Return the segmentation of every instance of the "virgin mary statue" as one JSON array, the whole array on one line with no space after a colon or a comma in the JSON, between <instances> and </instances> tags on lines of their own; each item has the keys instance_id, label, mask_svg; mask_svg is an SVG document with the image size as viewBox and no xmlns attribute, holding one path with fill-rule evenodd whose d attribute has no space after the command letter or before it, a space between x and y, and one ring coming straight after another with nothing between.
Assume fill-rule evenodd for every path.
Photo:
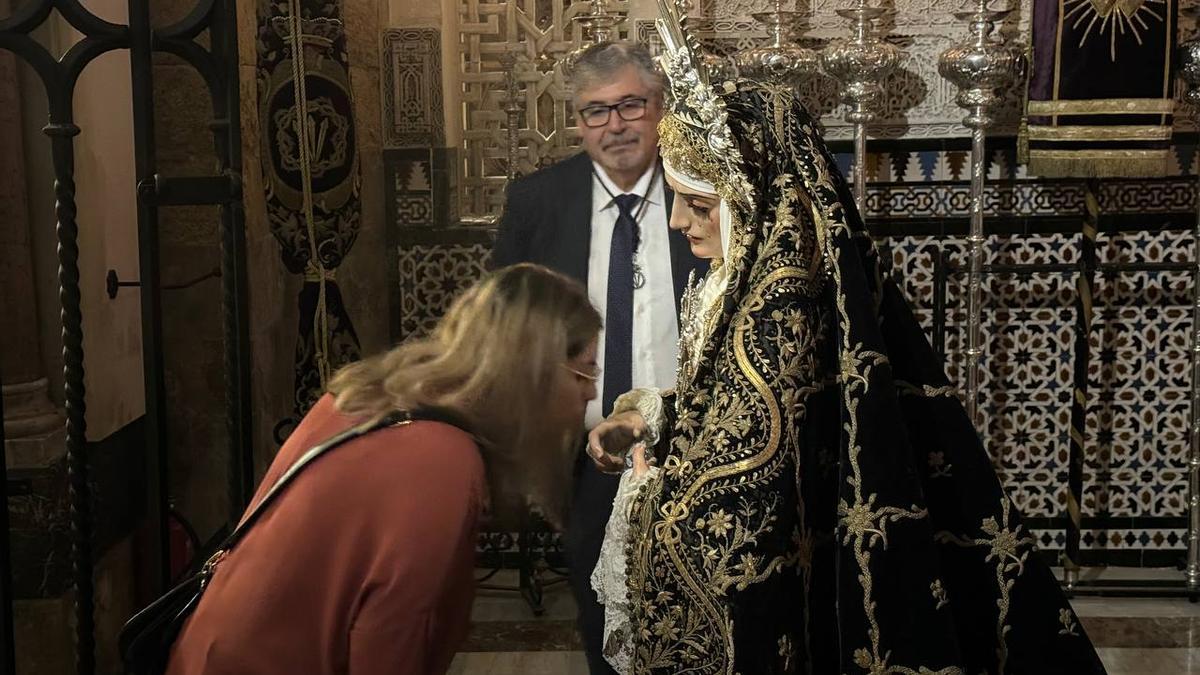
<instances>
[{"instance_id":1,"label":"virgin mary statue","mask_svg":"<svg viewBox=\"0 0 1200 675\"><path fill-rule=\"evenodd\" d=\"M670 84L671 108L659 126L666 173L682 192L718 199L723 256L690 292L683 322L679 377L674 391L634 390L590 437L595 454L622 452L606 442L623 431L642 437L656 466L626 472L593 582L606 606L606 657L621 673L702 674L1088 674L1105 672L1092 645L996 476L984 446L896 283L884 271L846 184L808 113L786 88L747 80L711 84L674 0L660 0L663 64Z\"/></svg>"}]
</instances>

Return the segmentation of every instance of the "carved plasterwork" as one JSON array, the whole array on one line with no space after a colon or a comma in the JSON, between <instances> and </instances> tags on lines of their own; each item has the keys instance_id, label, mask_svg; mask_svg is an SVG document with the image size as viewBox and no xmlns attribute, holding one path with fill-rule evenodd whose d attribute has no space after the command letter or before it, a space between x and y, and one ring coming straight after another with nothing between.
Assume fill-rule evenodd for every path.
<instances>
[{"instance_id":1,"label":"carved plasterwork","mask_svg":"<svg viewBox=\"0 0 1200 675\"><path fill-rule=\"evenodd\" d=\"M460 0L459 6L463 132L462 213L470 217L500 213L506 179L508 142L505 67L500 57L508 51L518 57L512 71L519 84L519 103L522 108L516 171L520 176L579 151L569 104L570 92L556 62L582 44L581 27L571 19L589 10L589 2L566 0ZM619 12L629 9L624 1L610 4Z\"/></svg>"},{"instance_id":2,"label":"carved plasterwork","mask_svg":"<svg viewBox=\"0 0 1200 675\"><path fill-rule=\"evenodd\" d=\"M514 71L520 85L522 108L516 171L521 175L578 151L578 140L568 102L570 94L553 62L580 45L580 28L569 19L588 9L588 2L565 0L459 0L463 131L463 215L497 215L502 205L507 163L505 76L499 55L509 50L519 55ZM955 0L882 0L897 9L894 19L882 26L883 32L904 50L899 69L887 80L888 104L870 130L872 138L944 138L970 135L960 123L964 112L954 104L956 90L937 73L938 54L966 36L968 27L953 15L962 5ZM750 14L773 8L773 0L694 0L693 29L711 52L725 56L764 42L767 36ZM801 42L816 49L848 34L848 21L835 13L837 9L851 5L851 0L795 0L784 7L808 12L808 22L801 32ZM822 76L804 87L804 99L821 117L828 139L850 139L853 130L843 119L834 82ZM633 0L612 5L634 17L623 28L622 35L654 45L654 0ZM1016 9L1000 28L1013 44L1028 45L1032 0L1020 0ZM1014 134L1019 117L1021 88L1013 88L998 115L1000 123L992 134ZM1195 33L1192 22L1181 17L1181 40ZM1177 115L1177 127L1190 128L1191 120ZM1200 1L1183 0L1183 8Z\"/></svg>"},{"instance_id":3,"label":"carved plasterwork","mask_svg":"<svg viewBox=\"0 0 1200 675\"><path fill-rule=\"evenodd\" d=\"M443 145L444 139L444 125L440 37L438 29L428 28L390 29L383 33L382 96L384 142L386 147L430 147Z\"/></svg>"}]
</instances>

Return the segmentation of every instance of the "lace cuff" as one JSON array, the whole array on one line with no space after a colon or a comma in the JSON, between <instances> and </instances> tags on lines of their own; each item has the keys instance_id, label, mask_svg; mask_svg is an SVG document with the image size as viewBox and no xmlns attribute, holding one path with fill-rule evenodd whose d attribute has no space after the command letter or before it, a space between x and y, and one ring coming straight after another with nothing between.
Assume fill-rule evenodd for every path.
<instances>
[{"instance_id":1,"label":"lace cuff","mask_svg":"<svg viewBox=\"0 0 1200 675\"><path fill-rule=\"evenodd\" d=\"M652 448L658 444L665 429L666 421L661 390L657 388L641 388L634 389L619 396L614 403L612 415L635 410L639 412L646 424L645 437L642 439L648 448Z\"/></svg>"},{"instance_id":2,"label":"lace cuff","mask_svg":"<svg viewBox=\"0 0 1200 675\"><path fill-rule=\"evenodd\" d=\"M662 470L652 466L646 473L635 478L632 471L625 471L620 480L596 565L590 577L591 586L598 600L604 607L603 656L616 672L625 675L633 672L635 659L631 609L627 593L627 561L625 547L630 531L630 512L642 487Z\"/></svg>"}]
</instances>

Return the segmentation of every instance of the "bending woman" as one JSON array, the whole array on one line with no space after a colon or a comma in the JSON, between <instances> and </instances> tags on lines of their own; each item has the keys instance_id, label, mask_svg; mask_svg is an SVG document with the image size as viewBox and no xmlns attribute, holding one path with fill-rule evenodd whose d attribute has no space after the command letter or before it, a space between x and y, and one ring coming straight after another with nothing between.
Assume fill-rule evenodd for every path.
<instances>
[{"instance_id":1,"label":"bending woman","mask_svg":"<svg viewBox=\"0 0 1200 675\"><path fill-rule=\"evenodd\" d=\"M429 338L410 341L382 355L344 368L280 450L253 499L256 504L274 483L307 449L353 426L399 409L429 411L450 422L420 421L381 430L345 443L306 467L219 564L209 586L175 643L167 670L168 675L297 675L425 675L445 672L466 632L474 587L475 530L482 511L489 505L494 518L503 519L513 501L531 499L554 521L566 502L560 488L568 476L587 401L594 397L595 351L600 319L580 284L540 266L518 265L497 271L458 298Z\"/></svg>"}]
</instances>

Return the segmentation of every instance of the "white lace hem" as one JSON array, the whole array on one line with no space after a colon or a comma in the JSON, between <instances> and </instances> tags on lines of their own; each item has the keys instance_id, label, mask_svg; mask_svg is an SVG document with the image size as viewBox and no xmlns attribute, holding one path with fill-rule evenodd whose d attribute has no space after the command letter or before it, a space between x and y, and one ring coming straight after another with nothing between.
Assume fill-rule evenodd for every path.
<instances>
[{"instance_id":1,"label":"white lace hem","mask_svg":"<svg viewBox=\"0 0 1200 675\"><path fill-rule=\"evenodd\" d=\"M591 584L605 610L605 618L603 640L603 655L607 662L621 675L632 673L633 651L631 616L626 583L626 560L624 546L628 536L630 524L630 513L634 500L642 486L661 471L656 467L650 467L648 471L635 478L632 470L627 470L622 474L596 567L591 576ZM661 416L661 397L655 396L658 400Z\"/></svg>"}]
</instances>

